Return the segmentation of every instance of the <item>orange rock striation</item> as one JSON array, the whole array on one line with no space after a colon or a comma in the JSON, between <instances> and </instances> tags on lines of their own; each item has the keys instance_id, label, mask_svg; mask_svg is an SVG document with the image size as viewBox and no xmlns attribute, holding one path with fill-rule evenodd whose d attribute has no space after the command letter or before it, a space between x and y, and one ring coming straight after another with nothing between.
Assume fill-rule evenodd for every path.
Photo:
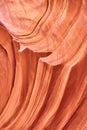
<instances>
[{"instance_id":1,"label":"orange rock striation","mask_svg":"<svg viewBox=\"0 0 87 130\"><path fill-rule=\"evenodd\" d=\"M0 0L0 130L87 130L87 0Z\"/></svg>"}]
</instances>

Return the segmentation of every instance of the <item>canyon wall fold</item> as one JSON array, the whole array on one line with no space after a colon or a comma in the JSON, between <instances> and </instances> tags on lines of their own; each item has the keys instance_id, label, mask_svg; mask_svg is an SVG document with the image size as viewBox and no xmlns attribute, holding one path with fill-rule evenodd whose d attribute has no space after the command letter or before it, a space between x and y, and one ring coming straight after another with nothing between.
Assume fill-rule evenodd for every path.
<instances>
[{"instance_id":1,"label":"canyon wall fold","mask_svg":"<svg viewBox=\"0 0 87 130\"><path fill-rule=\"evenodd\" d=\"M0 0L0 130L87 130L87 0Z\"/></svg>"}]
</instances>

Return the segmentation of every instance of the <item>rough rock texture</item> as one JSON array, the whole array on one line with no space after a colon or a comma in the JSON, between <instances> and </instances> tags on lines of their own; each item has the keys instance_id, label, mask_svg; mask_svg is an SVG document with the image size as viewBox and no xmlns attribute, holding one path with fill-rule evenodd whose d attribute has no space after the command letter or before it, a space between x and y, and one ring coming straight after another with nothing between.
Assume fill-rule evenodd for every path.
<instances>
[{"instance_id":1,"label":"rough rock texture","mask_svg":"<svg viewBox=\"0 0 87 130\"><path fill-rule=\"evenodd\" d=\"M0 130L87 130L87 0L0 0Z\"/></svg>"}]
</instances>

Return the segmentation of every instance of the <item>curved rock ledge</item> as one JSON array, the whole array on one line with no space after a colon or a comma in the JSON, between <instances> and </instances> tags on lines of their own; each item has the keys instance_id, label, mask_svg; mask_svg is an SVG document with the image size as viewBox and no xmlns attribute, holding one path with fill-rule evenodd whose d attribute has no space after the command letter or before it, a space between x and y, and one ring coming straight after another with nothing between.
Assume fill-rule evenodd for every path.
<instances>
[{"instance_id":1,"label":"curved rock ledge","mask_svg":"<svg viewBox=\"0 0 87 130\"><path fill-rule=\"evenodd\" d=\"M0 3L0 130L87 130L87 0L24 0L1 0Z\"/></svg>"}]
</instances>

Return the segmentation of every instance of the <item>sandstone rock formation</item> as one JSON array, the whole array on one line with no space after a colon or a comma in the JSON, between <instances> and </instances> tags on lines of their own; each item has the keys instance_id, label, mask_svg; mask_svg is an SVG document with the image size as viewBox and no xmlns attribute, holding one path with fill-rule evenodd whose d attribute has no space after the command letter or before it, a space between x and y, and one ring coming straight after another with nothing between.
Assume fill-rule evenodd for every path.
<instances>
[{"instance_id":1,"label":"sandstone rock formation","mask_svg":"<svg viewBox=\"0 0 87 130\"><path fill-rule=\"evenodd\" d=\"M0 0L0 130L87 130L87 0Z\"/></svg>"}]
</instances>

